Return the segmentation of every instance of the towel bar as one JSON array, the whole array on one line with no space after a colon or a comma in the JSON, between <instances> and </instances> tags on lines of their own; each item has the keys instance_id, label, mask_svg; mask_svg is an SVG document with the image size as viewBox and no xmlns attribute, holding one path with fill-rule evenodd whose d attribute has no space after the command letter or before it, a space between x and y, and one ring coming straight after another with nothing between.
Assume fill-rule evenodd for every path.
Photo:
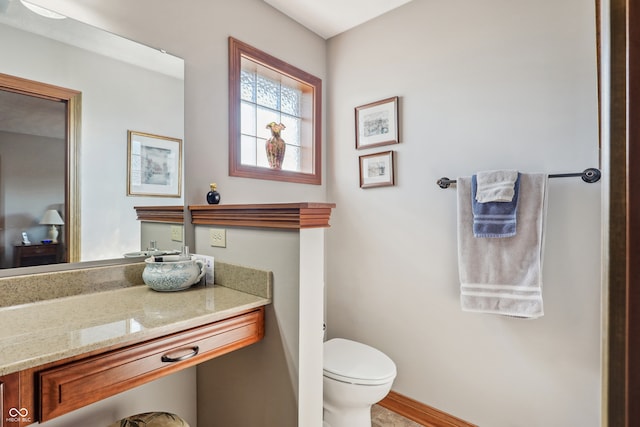
<instances>
[{"instance_id":1,"label":"towel bar","mask_svg":"<svg viewBox=\"0 0 640 427\"><path fill-rule=\"evenodd\" d=\"M581 177L584 182L589 183L594 183L600 180L601 176L600 170L596 168L587 168L583 172L575 173L551 174L550 173L549 178ZM439 187L443 189L449 188L450 185L456 183L456 180L452 180L446 177L442 177L436 182Z\"/></svg>"}]
</instances>

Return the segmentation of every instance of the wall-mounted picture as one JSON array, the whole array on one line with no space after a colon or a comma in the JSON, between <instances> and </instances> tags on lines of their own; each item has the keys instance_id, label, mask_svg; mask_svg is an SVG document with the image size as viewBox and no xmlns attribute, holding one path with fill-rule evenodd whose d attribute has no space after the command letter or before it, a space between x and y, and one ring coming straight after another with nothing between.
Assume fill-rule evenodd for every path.
<instances>
[{"instance_id":1,"label":"wall-mounted picture","mask_svg":"<svg viewBox=\"0 0 640 427\"><path fill-rule=\"evenodd\" d=\"M394 179L394 151L387 151L384 152L360 156L360 168L360 188L366 188L388 186L393 186L395 182Z\"/></svg>"},{"instance_id":2,"label":"wall-mounted picture","mask_svg":"<svg viewBox=\"0 0 640 427\"><path fill-rule=\"evenodd\" d=\"M398 108L398 98L397 96L361 106L355 108L356 134L356 148L361 149L399 143Z\"/></svg>"},{"instance_id":3,"label":"wall-mounted picture","mask_svg":"<svg viewBox=\"0 0 640 427\"><path fill-rule=\"evenodd\" d=\"M180 197L182 185L182 140L180 139L128 130L128 158L127 195L135 196Z\"/></svg>"}]
</instances>

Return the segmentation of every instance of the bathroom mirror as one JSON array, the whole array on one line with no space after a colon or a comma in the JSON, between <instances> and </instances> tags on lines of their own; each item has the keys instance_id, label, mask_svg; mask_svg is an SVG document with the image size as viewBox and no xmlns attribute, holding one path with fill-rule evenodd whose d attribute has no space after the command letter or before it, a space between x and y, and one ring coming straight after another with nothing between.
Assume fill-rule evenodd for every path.
<instances>
[{"instance_id":1,"label":"bathroom mirror","mask_svg":"<svg viewBox=\"0 0 640 427\"><path fill-rule=\"evenodd\" d=\"M122 260L123 254L140 250L140 225L133 206L183 205L182 197L127 196L127 144L128 130L182 139L184 131L184 61L161 50L142 45L69 18L59 19L41 16L26 8L20 0L0 0L0 78L0 85L10 77L61 88L77 94L71 102L10 88L0 94L0 178L6 172L11 179L0 179L0 241L2 264L1 276L24 273L24 269L15 269L14 249L22 244L22 231L34 245L47 239L51 226L42 220L46 211L57 210L65 223L56 226L66 255L64 260L85 261ZM78 267L51 265L36 268L42 270ZM55 115L53 125L48 121ZM31 142L37 138L39 146Z\"/></svg>"}]
</instances>

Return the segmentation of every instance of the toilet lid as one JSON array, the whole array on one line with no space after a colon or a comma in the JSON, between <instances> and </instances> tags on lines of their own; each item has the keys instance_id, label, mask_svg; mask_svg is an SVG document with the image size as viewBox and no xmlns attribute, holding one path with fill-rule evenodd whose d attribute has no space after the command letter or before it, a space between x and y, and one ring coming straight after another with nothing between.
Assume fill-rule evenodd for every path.
<instances>
[{"instance_id":1,"label":"toilet lid","mask_svg":"<svg viewBox=\"0 0 640 427\"><path fill-rule=\"evenodd\" d=\"M340 338L334 338L324 343L324 353L323 360L324 375L339 381L356 384L371 385L383 384L393 380L396 375L396 366L390 358L380 351L362 343Z\"/></svg>"}]
</instances>

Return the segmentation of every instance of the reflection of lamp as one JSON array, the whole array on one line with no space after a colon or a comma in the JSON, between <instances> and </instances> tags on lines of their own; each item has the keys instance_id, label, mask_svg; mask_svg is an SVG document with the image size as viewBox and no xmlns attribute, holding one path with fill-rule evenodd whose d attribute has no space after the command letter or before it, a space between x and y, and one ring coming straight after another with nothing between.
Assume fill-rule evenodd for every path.
<instances>
[{"instance_id":1,"label":"reflection of lamp","mask_svg":"<svg viewBox=\"0 0 640 427\"><path fill-rule=\"evenodd\" d=\"M49 237L53 243L58 243L57 239L58 235L58 231L55 225L64 225L62 218L56 210L51 209L46 211L39 224L46 225L51 225L49 232Z\"/></svg>"},{"instance_id":2,"label":"reflection of lamp","mask_svg":"<svg viewBox=\"0 0 640 427\"><path fill-rule=\"evenodd\" d=\"M66 16L57 13L50 10L34 4L24 0L20 0L23 5L30 10L35 13L39 15L43 16L47 18L58 19L65 19Z\"/></svg>"}]
</instances>

